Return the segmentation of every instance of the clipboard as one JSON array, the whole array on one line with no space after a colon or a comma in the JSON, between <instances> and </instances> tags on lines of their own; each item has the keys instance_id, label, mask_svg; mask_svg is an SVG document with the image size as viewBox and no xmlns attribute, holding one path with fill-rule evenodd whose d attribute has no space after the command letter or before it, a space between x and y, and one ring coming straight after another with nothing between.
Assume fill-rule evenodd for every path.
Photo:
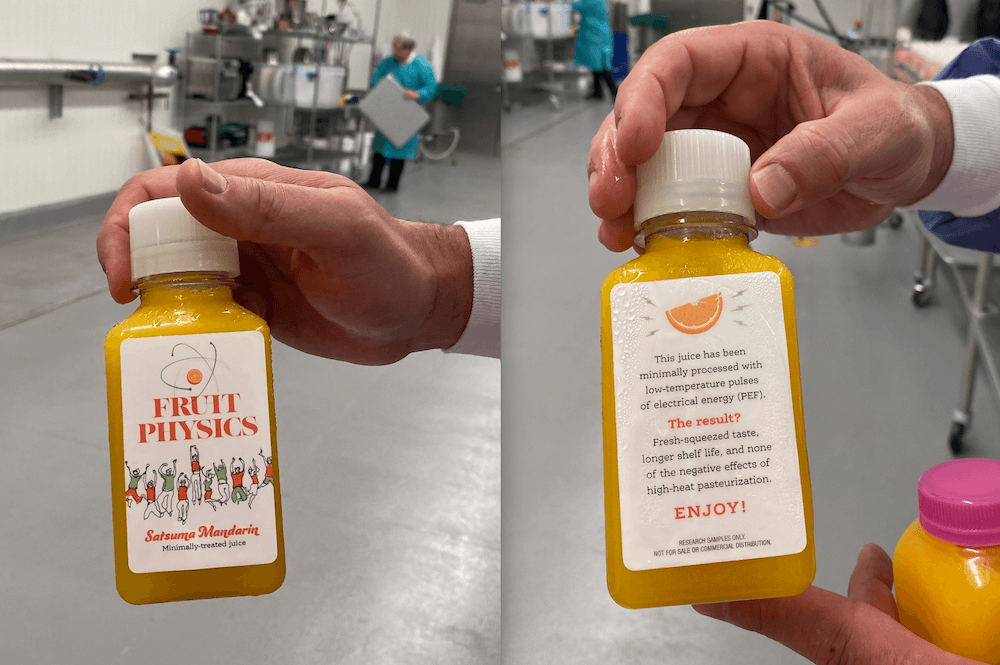
<instances>
[{"instance_id":1,"label":"clipboard","mask_svg":"<svg viewBox=\"0 0 1000 665\"><path fill-rule=\"evenodd\" d=\"M430 115L417 101L405 99L405 88L390 74L384 78L359 102L358 107L375 126L396 148L400 148L408 142L416 132L428 122Z\"/></svg>"}]
</instances>

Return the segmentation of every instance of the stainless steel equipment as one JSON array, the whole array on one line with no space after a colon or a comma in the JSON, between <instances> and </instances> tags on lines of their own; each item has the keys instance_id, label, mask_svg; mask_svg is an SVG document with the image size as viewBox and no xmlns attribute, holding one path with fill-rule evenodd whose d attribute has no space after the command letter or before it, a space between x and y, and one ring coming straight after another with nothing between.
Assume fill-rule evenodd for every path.
<instances>
[{"instance_id":1,"label":"stainless steel equipment","mask_svg":"<svg viewBox=\"0 0 1000 665\"><path fill-rule=\"evenodd\" d=\"M237 99L243 86L240 68L240 60L232 58L212 58L196 56L190 56L188 60L187 93L189 97L220 101L231 101Z\"/></svg>"},{"instance_id":2,"label":"stainless steel equipment","mask_svg":"<svg viewBox=\"0 0 1000 665\"><path fill-rule=\"evenodd\" d=\"M674 32L695 27L735 23L743 20L744 8L742 0L651 0L650 7L653 14L667 14L669 18L669 31Z\"/></svg>"},{"instance_id":3,"label":"stainless steel equipment","mask_svg":"<svg viewBox=\"0 0 1000 665\"><path fill-rule=\"evenodd\" d=\"M453 111L453 122L462 134L462 150L498 155L500 146L501 70L501 46L497 31L501 10L501 0L489 0L481 3L462 1L453 2L445 62L442 80L453 85L466 85L466 94L462 107Z\"/></svg>"},{"instance_id":4,"label":"stainless steel equipment","mask_svg":"<svg viewBox=\"0 0 1000 665\"><path fill-rule=\"evenodd\" d=\"M204 32L207 34L211 34L218 33L220 28L220 15L218 11L214 9L201 9L198 14L199 22L203 27Z\"/></svg>"},{"instance_id":5,"label":"stainless steel equipment","mask_svg":"<svg viewBox=\"0 0 1000 665\"><path fill-rule=\"evenodd\" d=\"M862 35L859 41L858 53L889 77L894 75L894 58L898 20L899 0L862 0Z\"/></svg>"}]
</instances>

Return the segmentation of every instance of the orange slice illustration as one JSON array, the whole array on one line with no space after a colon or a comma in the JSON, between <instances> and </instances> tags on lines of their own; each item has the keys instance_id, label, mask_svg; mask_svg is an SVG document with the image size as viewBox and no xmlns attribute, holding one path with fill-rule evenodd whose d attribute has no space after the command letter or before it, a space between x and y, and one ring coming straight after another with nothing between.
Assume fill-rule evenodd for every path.
<instances>
[{"instance_id":1,"label":"orange slice illustration","mask_svg":"<svg viewBox=\"0 0 1000 665\"><path fill-rule=\"evenodd\" d=\"M678 331L688 334L696 334L704 332L711 328L719 319L722 311L722 293L718 293L699 300L695 302L676 307L666 312L667 318L671 325Z\"/></svg>"}]
</instances>

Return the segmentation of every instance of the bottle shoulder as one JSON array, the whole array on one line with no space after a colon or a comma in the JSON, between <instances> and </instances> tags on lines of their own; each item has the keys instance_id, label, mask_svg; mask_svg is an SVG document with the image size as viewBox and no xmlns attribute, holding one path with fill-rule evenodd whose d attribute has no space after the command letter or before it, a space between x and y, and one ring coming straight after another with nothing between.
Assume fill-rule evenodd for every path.
<instances>
[{"instance_id":1,"label":"bottle shoulder","mask_svg":"<svg viewBox=\"0 0 1000 665\"><path fill-rule=\"evenodd\" d=\"M111 329L106 338L106 346L119 345L126 339L134 337L144 337L231 332L260 331L267 339L271 336L268 325L262 318L233 301L201 303L183 307L171 307L160 305L140 305L127 317Z\"/></svg>"},{"instance_id":2,"label":"bottle shoulder","mask_svg":"<svg viewBox=\"0 0 1000 665\"><path fill-rule=\"evenodd\" d=\"M900 537L893 555L894 567L899 570L912 568L912 573L920 578L931 571L933 567L940 566L945 570L955 566L963 569L967 566L978 567L987 561L990 566L995 562L1000 563L1000 544L986 547L967 547L947 542L933 536L923 529L918 519L913 521ZM937 576L940 571L931 574Z\"/></svg>"},{"instance_id":3,"label":"bottle shoulder","mask_svg":"<svg viewBox=\"0 0 1000 665\"><path fill-rule=\"evenodd\" d=\"M709 245L705 247L696 247L697 251L690 251L686 248L672 248L656 251L648 251L612 271L604 280L604 290L609 291L615 284L649 281L655 281L730 274L765 272L775 273L785 288L793 288L793 278L787 267L776 257L758 252L746 246L720 248L717 252Z\"/></svg>"}]
</instances>

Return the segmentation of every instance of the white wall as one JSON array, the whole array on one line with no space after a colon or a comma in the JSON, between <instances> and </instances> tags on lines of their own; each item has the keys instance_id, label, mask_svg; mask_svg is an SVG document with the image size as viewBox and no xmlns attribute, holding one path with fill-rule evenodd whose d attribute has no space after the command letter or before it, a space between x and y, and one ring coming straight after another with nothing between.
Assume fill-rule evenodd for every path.
<instances>
[{"instance_id":1,"label":"white wall","mask_svg":"<svg viewBox=\"0 0 1000 665\"><path fill-rule=\"evenodd\" d=\"M127 92L121 89L96 90L65 85L63 117L49 121L46 87L0 88L0 140L5 158L1 167L5 186L0 189L0 213L116 190L122 182L142 168L141 103L126 101ZM0 5L0 58L59 59L94 62L130 62L132 53L164 53L165 48L183 45L185 31L197 27L197 10L206 5L205 0L173 0L167 3L142 0L101 0L93 3L73 0L48 0L43 6L38 3L1 0Z\"/></svg>"},{"instance_id":2,"label":"white wall","mask_svg":"<svg viewBox=\"0 0 1000 665\"><path fill-rule=\"evenodd\" d=\"M4 186L0 188L0 214L117 190L123 182L146 167L142 144L143 104L126 100L127 91L120 89L94 89L65 85L62 118L48 120L47 87L0 87L0 142L4 157L0 169ZM198 29L197 10L208 7L224 8L225 0L47 0L43 3L0 0L0 59L63 59L90 62L130 62L132 53L157 53L165 63L165 49L184 47L186 31ZM447 39L451 0L383 0L378 42L388 44L394 33L405 29L417 39L419 52L425 52L434 37ZM352 50L350 87L366 89L370 48L358 45ZM366 29L371 30L375 11L375 0L353 0ZM162 121L171 116L162 100L155 116ZM309 0L308 11L321 12L323 0ZM332 11L334 0L328 0L327 5Z\"/></svg>"}]
</instances>

